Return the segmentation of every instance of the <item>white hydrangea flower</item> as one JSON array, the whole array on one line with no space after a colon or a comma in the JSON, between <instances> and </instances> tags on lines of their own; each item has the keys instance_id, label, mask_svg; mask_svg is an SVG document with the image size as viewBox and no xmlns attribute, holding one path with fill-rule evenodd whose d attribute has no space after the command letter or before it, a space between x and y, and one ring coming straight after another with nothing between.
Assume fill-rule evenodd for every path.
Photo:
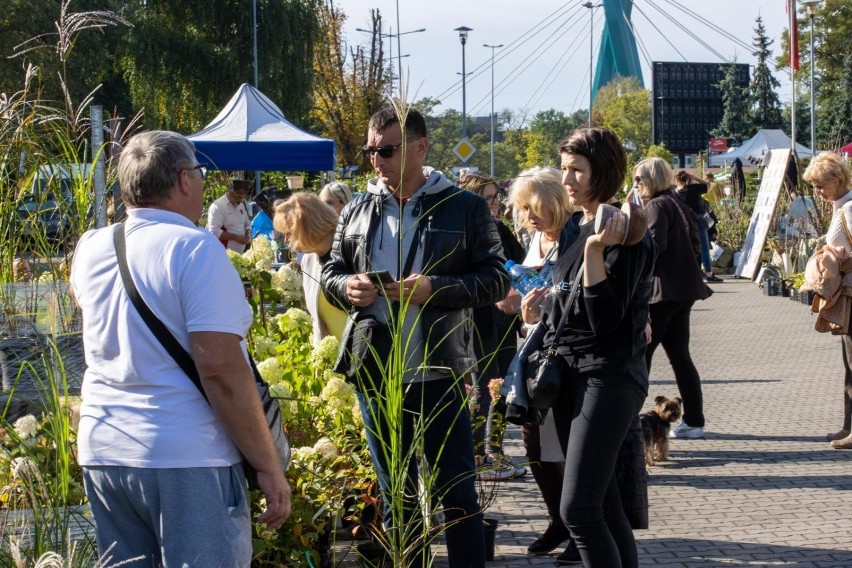
<instances>
[{"instance_id":1,"label":"white hydrangea flower","mask_svg":"<svg viewBox=\"0 0 852 568\"><path fill-rule=\"evenodd\" d=\"M255 355L256 361L263 361L269 358L277 355L276 350L278 343L271 338L261 335L256 335L254 339Z\"/></svg>"},{"instance_id":2,"label":"white hydrangea flower","mask_svg":"<svg viewBox=\"0 0 852 568\"><path fill-rule=\"evenodd\" d=\"M327 459L334 459L338 457L338 451L332 440L327 437L321 437L314 445L314 449L321 454Z\"/></svg>"},{"instance_id":3,"label":"white hydrangea flower","mask_svg":"<svg viewBox=\"0 0 852 568\"><path fill-rule=\"evenodd\" d=\"M334 412L341 413L348 412L351 407L357 402L354 387L337 377L332 376L328 381L322 391L320 396L323 401L325 401Z\"/></svg>"},{"instance_id":4,"label":"white hydrangea flower","mask_svg":"<svg viewBox=\"0 0 852 568\"><path fill-rule=\"evenodd\" d=\"M314 457L318 454L317 450L313 447L308 446L304 446L293 450L292 455L292 459L295 461L307 461Z\"/></svg>"},{"instance_id":5,"label":"white hydrangea flower","mask_svg":"<svg viewBox=\"0 0 852 568\"><path fill-rule=\"evenodd\" d=\"M281 332L286 336L292 333L297 333L310 334L312 330L312 321L309 314L303 310L298 308L289 308L278 321L278 325Z\"/></svg>"},{"instance_id":6,"label":"white hydrangea flower","mask_svg":"<svg viewBox=\"0 0 852 568\"><path fill-rule=\"evenodd\" d=\"M257 367L263 380L271 385L279 383L283 379L284 370L283 366L277 357L270 357L257 364Z\"/></svg>"},{"instance_id":7,"label":"white hydrangea flower","mask_svg":"<svg viewBox=\"0 0 852 568\"><path fill-rule=\"evenodd\" d=\"M14 429L15 431L21 439L28 439L36 436L38 429L38 420L32 415L27 415L18 419L14 424Z\"/></svg>"},{"instance_id":8,"label":"white hydrangea flower","mask_svg":"<svg viewBox=\"0 0 852 568\"><path fill-rule=\"evenodd\" d=\"M339 342L337 338L331 335L323 338L318 346L311 352L311 364L313 368L318 369L329 368L333 366L337 358L339 349Z\"/></svg>"}]
</instances>

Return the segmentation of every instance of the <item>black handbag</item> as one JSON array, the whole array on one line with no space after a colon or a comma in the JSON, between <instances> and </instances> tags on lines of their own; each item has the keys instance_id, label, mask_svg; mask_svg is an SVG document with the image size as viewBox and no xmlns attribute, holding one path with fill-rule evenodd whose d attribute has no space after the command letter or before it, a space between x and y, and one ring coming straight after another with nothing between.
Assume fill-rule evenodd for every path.
<instances>
[{"instance_id":1,"label":"black handbag","mask_svg":"<svg viewBox=\"0 0 852 568\"><path fill-rule=\"evenodd\" d=\"M529 399L529 407L537 409L547 409L552 407L559 397L563 375L563 363L555 348L561 336L568 316L580 291L580 284L583 274L584 265L581 263L576 276L572 284L568 302L556 330L550 347L534 351L528 358L525 373L525 381Z\"/></svg>"},{"instance_id":2,"label":"black handbag","mask_svg":"<svg viewBox=\"0 0 852 568\"><path fill-rule=\"evenodd\" d=\"M367 316L353 322L351 332L348 336L347 342L333 370L343 375L346 381L352 383L358 391L365 394L382 392L393 340L388 324L378 321L374 316Z\"/></svg>"},{"instance_id":3,"label":"black handbag","mask_svg":"<svg viewBox=\"0 0 852 568\"><path fill-rule=\"evenodd\" d=\"M198 389L206 400L208 398L202 386L200 376L191 355L180 344L174 336L150 308L141 297L129 271L126 255L125 228L124 223L119 223L114 232L114 241L119 270L126 291L131 301L150 330L178 365ZM268 385L263 381L253 360L249 355L249 362L253 372L257 389L265 419L270 431L282 471L287 471L291 455L291 448L283 427L279 402L271 396ZM244 458L243 466L249 489L253 490L260 489L255 468Z\"/></svg>"}]
</instances>

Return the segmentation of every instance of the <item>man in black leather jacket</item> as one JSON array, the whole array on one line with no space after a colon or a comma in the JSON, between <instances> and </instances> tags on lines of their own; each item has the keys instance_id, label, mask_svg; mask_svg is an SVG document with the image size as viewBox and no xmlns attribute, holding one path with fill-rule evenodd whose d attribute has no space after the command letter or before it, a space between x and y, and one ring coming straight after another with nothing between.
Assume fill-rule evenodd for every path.
<instances>
[{"instance_id":1,"label":"man in black leather jacket","mask_svg":"<svg viewBox=\"0 0 852 568\"><path fill-rule=\"evenodd\" d=\"M417 467L413 448L421 447L436 479L426 487L443 503L449 565L458 568L484 567L484 535L476 489L472 432L462 375L477 368L472 342L471 309L504 299L510 282L503 267L501 243L486 203L481 197L457 188L442 173L422 165L429 146L424 117L413 108L406 113L404 134L395 110L390 107L373 115L369 123L366 152L378 176L368 183L367 191L345 207L341 215L330 257L323 270L322 286L327 299L351 312L344 334L337 368L356 383L369 446L389 515L394 498L417 495ZM423 537L421 511L415 497L407 498L403 518L385 518L391 525L405 524L413 539ZM409 480L404 490L390 481L401 474L388 469L398 462ZM389 460L391 436L401 436L400 455ZM428 562L428 546L418 546L413 566ZM402 413L387 402L397 400L402 392Z\"/></svg>"}]
</instances>

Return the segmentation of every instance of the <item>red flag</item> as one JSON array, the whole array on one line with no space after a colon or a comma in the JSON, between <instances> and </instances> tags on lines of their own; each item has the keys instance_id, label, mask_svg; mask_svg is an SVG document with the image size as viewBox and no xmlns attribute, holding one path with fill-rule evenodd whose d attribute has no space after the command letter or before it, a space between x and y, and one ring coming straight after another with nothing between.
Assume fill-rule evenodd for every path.
<instances>
[{"instance_id":1,"label":"red flag","mask_svg":"<svg viewBox=\"0 0 852 568\"><path fill-rule=\"evenodd\" d=\"M798 22L796 12L796 0L789 0L785 6L788 16L790 34L789 35L790 52L789 65L794 71L798 72L799 70Z\"/></svg>"}]
</instances>

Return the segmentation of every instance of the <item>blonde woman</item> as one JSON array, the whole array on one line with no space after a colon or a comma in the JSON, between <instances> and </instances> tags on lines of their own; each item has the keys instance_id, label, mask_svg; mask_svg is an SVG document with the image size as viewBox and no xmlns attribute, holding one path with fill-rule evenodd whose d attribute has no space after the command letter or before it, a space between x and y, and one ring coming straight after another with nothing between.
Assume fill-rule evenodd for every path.
<instances>
[{"instance_id":1,"label":"blonde woman","mask_svg":"<svg viewBox=\"0 0 852 568\"><path fill-rule=\"evenodd\" d=\"M340 340L348 313L331 304L320 290L320 280L323 264L327 261L332 245L338 217L334 210L317 197L309 193L299 192L284 201L276 204L273 223L276 230L282 233L291 248L303 255L300 262L303 274L302 279L307 307L313 321L313 341L316 346L324 336L333 335Z\"/></svg>"},{"instance_id":2,"label":"blonde woman","mask_svg":"<svg viewBox=\"0 0 852 568\"><path fill-rule=\"evenodd\" d=\"M705 419L700 375L692 360L689 347L691 310L696 301L708 298L713 293L702 280L695 252L700 243L697 233L700 229L690 215L688 206L675 195L672 186L672 173L668 162L659 158L649 158L638 162L633 171L639 194L644 203L650 232L658 248L658 254L654 265L650 306L651 340L644 354L649 372L656 347L662 345L670 361L684 406L683 420L669 435L674 438L685 439L704 438Z\"/></svg>"},{"instance_id":3,"label":"blonde woman","mask_svg":"<svg viewBox=\"0 0 852 568\"><path fill-rule=\"evenodd\" d=\"M345 183L339 182L331 182L323 187L319 194L319 199L327 205L333 208L339 216L344 206L352 200L352 194L350 189Z\"/></svg>"},{"instance_id":4,"label":"blonde woman","mask_svg":"<svg viewBox=\"0 0 852 568\"><path fill-rule=\"evenodd\" d=\"M824 238L827 246L845 249L847 253L852 254L852 240L848 237L852 226L852 192L850 192L850 168L840 157L832 153L822 153L813 159L804 173L804 179L813 186L815 194L832 203L833 213L830 224ZM852 449L852 361L852 337L842 334L842 348L845 371L844 392L844 417L841 429L825 436L834 449Z\"/></svg>"},{"instance_id":5,"label":"blonde woman","mask_svg":"<svg viewBox=\"0 0 852 568\"><path fill-rule=\"evenodd\" d=\"M574 237L561 238L563 229L573 210L559 172L555 168L536 167L521 171L510 188L509 201L521 217L523 226L533 231L530 246L523 264L535 268L546 281L550 281L550 274L557 259L561 239L564 243ZM564 466L564 451L560 446L552 413L548 413L543 424L539 426L531 423L524 424L521 429L529 465L546 505L550 519L548 527L528 548L528 554L539 555L547 554L564 542L569 541L567 548L560 556L560 560L579 559L579 554L567 528L560 518L559 510ZM543 298L534 302L525 301L523 311L520 295L514 291L497 306L509 313L521 313L524 322L531 325L537 323L541 313L533 313L536 308L528 308L542 304ZM544 294L543 288L527 295Z\"/></svg>"}]
</instances>

